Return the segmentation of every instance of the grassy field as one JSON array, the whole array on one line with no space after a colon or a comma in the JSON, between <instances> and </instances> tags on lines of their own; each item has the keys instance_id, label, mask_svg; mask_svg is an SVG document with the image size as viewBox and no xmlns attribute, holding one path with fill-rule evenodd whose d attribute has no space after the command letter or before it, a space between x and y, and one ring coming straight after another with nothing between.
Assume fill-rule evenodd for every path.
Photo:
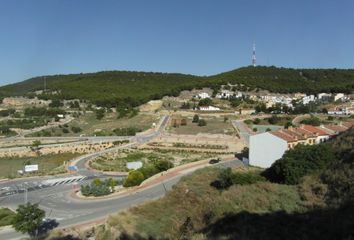
<instances>
[{"instance_id":1,"label":"grassy field","mask_svg":"<svg viewBox=\"0 0 354 240\"><path fill-rule=\"evenodd\" d=\"M64 153L56 154L44 155L36 157L8 158L0 158L0 178L10 178L18 176L17 171L22 169L25 163L35 164L39 164L39 172L33 174L39 175L46 174L55 174L65 172L65 170L62 166L64 162L72 159L81 155L82 154Z\"/></svg>"},{"instance_id":2,"label":"grassy field","mask_svg":"<svg viewBox=\"0 0 354 240\"><path fill-rule=\"evenodd\" d=\"M210 184L216 177L219 171L214 168L207 168L198 171L194 174L182 179L164 198L141 205L119 214L110 216L107 224L125 233L129 236L142 237L141 239L147 239L150 237L158 239L180 239L182 229L195 233L202 232L204 227L214 222L228 213L239 213L245 211L252 213L264 213L276 211L293 212L300 212L304 210L304 203L294 186L274 184L267 182L260 182L255 184L242 186L238 185L234 185L227 190L221 192L210 186Z\"/></svg>"},{"instance_id":3,"label":"grassy field","mask_svg":"<svg viewBox=\"0 0 354 240\"><path fill-rule=\"evenodd\" d=\"M162 150L158 151L140 150L131 150L125 149L115 153L110 153L99 157L92 161L90 165L92 168L105 171L129 171L126 167L127 162L137 161L141 161L145 163L156 160L168 160L174 163L175 167L176 166L190 162L196 161L213 157L216 155L205 153L192 153L180 151L174 151Z\"/></svg>"},{"instance_id":4,"label":"grassy field","mask_svg":"<svg viewBox=\"0 0 354 240\"><path fill-rule=\"evenodd\" d=\"M91 136L96 134L101 133L108 135L112 134L112 130L119 128L128 128L133 127L139 129L143 131L151 128L153 123L158 123L159 119L156 115L143 114L139 114L131 118L125 118L117 119L117 113L106 113L105 117L101 120L97 120L95 113L87 113L82 115L65 126L52 128L47 130L42 131L37 133L31 134L31 136L38 136L38 134L44 134L48 135L48 133L52 136L78 136L82 134L87 136ZM72 127L78 127L82 129L82 131L75 133L72 131Z\"/></svg>"},{"instance_id":5,"label":"grassy field","mask_svg":"<svg viewBox=\"0 0 354 240\"><path fill-rule=\"evenodd\" d=\"M11 225L11 224L13 217L14 219L15 213L10 210L6 208L0 208L0 227L4 226Z\"/></svg>"},{"instance_id":6,"label":"grassy field","mask_svg":"<svg viewBox=\"0 0 354 240\"><path fill-rule=\"evenodd\" d=\"M229 120L225 121L223 117L204 117L200 116L200 118L205 120L207 124L206 126L201 126L203 127L198 126L198 123L194 123L193 124L192 119L188 118L187 121L187 125L185 126L175 127L177 128L171 127L169 130L170 133L179 134L187 134L194 135L199 133L218 134L226 134L231 135L235 133L235 131L230 121Z\"/></svg>"}]
</instances>

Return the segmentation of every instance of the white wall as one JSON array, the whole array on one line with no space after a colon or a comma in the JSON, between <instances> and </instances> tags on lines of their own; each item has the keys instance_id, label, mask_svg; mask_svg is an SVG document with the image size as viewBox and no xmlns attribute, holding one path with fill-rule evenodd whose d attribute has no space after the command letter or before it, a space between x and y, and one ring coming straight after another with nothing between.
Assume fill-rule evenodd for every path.
<instances>
[{"instance_id":1,"label":"white wall","mask_svg":"<svg viewBox=\"0 0 354 240\"><path fill-rule=\"evenodd\" d=\"M319 144L328 140L329 139L329 135L324 135L326 136L317 136L316 139L316 144Z\"/></svg>"},{"instance_id":2,"label":"white wall","mask_svg":"<svg viewBox=\"0 0 354 240\"><path fill-rule=\"evenodd\" d=\"M253 166L259 166L257 167L267 168L271 166L274 162L282 157L284 153L287 149L287 143L286 141L267 132L265 133L250 136L249 159L249 164Z\"/></svg>"}]
</instances>

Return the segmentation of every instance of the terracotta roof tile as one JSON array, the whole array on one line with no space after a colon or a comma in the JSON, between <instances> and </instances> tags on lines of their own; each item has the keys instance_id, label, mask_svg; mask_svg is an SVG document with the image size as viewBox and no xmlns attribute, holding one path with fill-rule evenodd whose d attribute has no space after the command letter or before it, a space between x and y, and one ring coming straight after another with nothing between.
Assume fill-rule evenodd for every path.
<instances>
[{"instance_id":1,"label":"terracotta roof tile","mask_svg":"<svg viewBox=\"0 0 354 240\"><path fill-rule=\"evenodd\" d=\"M301 128L305 130L313 133L314 134L319 134L317 135L321 136L329 135L329 133L319 127L315 127L311 125L302 125Z\"/></svg>"}]
</instances>

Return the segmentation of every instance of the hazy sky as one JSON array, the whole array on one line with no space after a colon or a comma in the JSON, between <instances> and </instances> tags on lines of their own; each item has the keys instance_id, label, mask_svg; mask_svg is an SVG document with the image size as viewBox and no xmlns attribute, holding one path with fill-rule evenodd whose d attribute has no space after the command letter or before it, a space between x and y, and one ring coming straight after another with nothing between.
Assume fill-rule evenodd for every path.
<instances>
[{"instance_id":1,"label":"hazy sky","mask_svg":"<svg viewBox=\"0 0 354 240\"><path fill-rule=\"evenodd\" d=\"M275 66L317 68L321 67L354 68L354 0L173 0L55 0L0 0L0 85L26 79L33 76L63 73L91 72L105 70L127 70L177 72L204 75L214 74L250 64L253 40L257 45L257 64Z\"/></svg>"}]
</instances>

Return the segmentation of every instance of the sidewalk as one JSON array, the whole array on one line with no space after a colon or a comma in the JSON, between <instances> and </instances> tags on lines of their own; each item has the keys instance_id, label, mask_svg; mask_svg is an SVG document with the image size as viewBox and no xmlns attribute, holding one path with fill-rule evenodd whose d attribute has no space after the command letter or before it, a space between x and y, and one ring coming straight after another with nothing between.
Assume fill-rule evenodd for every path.
<instances>
[{"instance_id":1,"label":"sidewalk","mask_svg":"<svg viewBox=\"0 0 354 240\"><path fill-rule=\"evenodd\" d=\"M187 173L192 172L205 167L218 165L235 159L230 157L222 160L218 163L213 165L209 164L209 159L203 160L182 165L157 174L149 178L144 181L138 186L127 188L121 191L116 192L110 195L99 197L84 197L80 194L72 193L71 196L74 200L80 200L97 201L123 197L127 195L133 194L138 192L155 186L165 181L174 179L179 176Z\"/></svg>"}]
</instances>

